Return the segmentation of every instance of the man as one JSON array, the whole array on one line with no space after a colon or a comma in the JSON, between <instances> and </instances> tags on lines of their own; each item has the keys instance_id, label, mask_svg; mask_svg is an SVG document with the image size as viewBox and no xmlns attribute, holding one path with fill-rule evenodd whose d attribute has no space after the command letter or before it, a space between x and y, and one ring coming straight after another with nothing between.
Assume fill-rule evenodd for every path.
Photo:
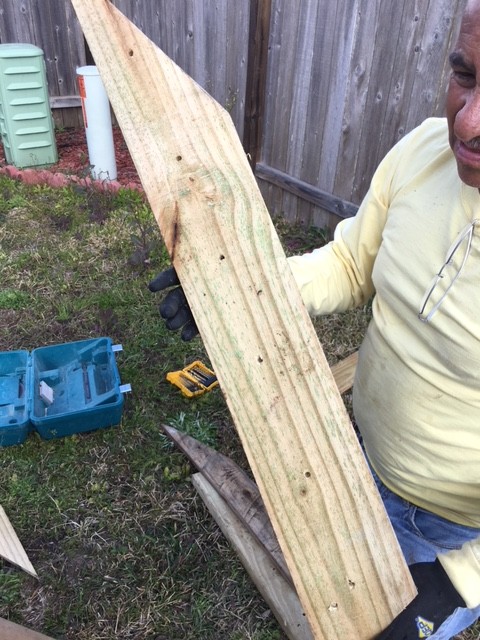
<instances>
[{"instance_id":1,"label":"man","mask_svg":"<svg viewBox=\"0 0 480 640\"><path fill-rule=\"evenodd\" d=\"M480 617L480 150L480 0L469 0L463 17L459 39L450 58L452 72L448 90L447 119L429 119L399 142L382 161L356 217L338 224L332 243L307 255L291 258L290 264L308 310L312 315L339 312L365 303L373 296L372 319L360 351L354 390L354 411L369 463L417 587L418 595L381 636L381 640L448 639L472 624ZM183 337L188 339L197 332L181 288L170 292L160 310L170 328L184 326ZM163 273L149 286L156 291L176 283L171 274Z\"/></svg>"}]
</instances>

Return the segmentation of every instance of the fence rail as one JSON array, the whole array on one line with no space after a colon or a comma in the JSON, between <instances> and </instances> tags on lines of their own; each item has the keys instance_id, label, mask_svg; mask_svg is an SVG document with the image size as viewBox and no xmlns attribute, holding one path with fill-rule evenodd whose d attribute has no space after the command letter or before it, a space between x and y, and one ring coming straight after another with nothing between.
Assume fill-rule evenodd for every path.
<instances>
[{"instance_id":1,"label":"fence rail","mask_svg":"<svg viewBox=\"0 0 480 640\"><path fill-rule=\"evenodd\" d=\"M380 0L299 0L294 3L284 0L113 0L114 4L229 111L253 165L269 210L290 220L320 226L334 226L340 217L353 213L365 192L377 163L398 139L428 116L443 114L448 70L446 60L458 31L460 17L466 0L406 0L387 2ZM30 42L44 50L51 103L56 122L64 126L82 126L75 68L93 63L69 0L3 0L0 9L0 42Z\"/></svg>"}]
</instances>

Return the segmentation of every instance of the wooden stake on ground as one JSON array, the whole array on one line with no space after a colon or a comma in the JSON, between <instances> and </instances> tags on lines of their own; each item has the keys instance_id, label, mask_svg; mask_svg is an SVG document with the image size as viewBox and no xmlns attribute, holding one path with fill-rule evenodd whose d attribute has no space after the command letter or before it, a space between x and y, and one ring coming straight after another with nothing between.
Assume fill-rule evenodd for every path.
<instances>
[{"instance_id":1,"label":"wooden stake on ground","mask_svg":"<svg viewBox=\"0 0 480 640\"><path fill-rule=\"evenodd\" d=\"M251 532L269 555L285 579L293 586L292 579L264 506L257 486L237 464L222 454L207 446L190 436L167 425L161 425L164 432L181 450L201 473L234 513Z\"/></svg>"},{"instance_id":2,"label":"wooden stake on ground","mask_svg":"<svg viewBox=\"0 0 480 640\"><path fill-rule=\"evenodd\" d=\"M16 624L2 618L0 618L0 636L1 640L53 640L53 639L42 634L31 630L25 627Z\"/></svg>"},{"instance_id":3,"label":"wooden stake on ground","mask_svg":"<svg viewBox=\"0 0 480 640\"><path fill-rule=\"evenodd\" d=\"M355 436L342 401L298 291L281 246L229 115L150 41L107 0L72 0L171 258L179 276L243 444L247 456L315 639L367 640L376 636L409 602L416 591Z\"/></svg>"},{"instance_id":4,"label":"wooden stake on ground","mask_svg":"<svg viewBox=\"0 0 480 640\"><path fill-rule=\"evenodd\" d=\"M192 482L215 520L225 536L235 550L245 568L273 613L289 640L313 640L313 636L297 595L290 582L286 580L282 574L277 572L277 566L273 563L270 555L236 515L229 505L201 473L197 473L192 476Z\"/></svg>"}]
</instances>

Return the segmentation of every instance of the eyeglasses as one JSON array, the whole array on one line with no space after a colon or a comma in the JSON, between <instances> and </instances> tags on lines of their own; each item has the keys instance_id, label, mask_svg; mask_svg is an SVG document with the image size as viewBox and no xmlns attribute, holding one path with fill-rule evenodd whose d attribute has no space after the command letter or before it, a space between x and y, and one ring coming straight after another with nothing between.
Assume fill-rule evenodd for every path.
<instances>
[{"instance_id":1,"label":"eyeglasses","mask_svg":"<svg viewBox=\"0 0 480 640\"><path fill-rule=\"evenodd\" d=\"M439 272L435 275L422 300L419 311L418 316L421 321L428 323L442 304L453 286L461 274L471 250L471 248L475 226L480 223L480 219L475 219L460 232L448 251L446 255L445 261ZM445 285L448 283L443 293L437 302L433 304L432 299L432 295L441 282ZM454 266L453 259L457 253L457 258L461 256L459 268Z\"/></svg>"}]
</instances>

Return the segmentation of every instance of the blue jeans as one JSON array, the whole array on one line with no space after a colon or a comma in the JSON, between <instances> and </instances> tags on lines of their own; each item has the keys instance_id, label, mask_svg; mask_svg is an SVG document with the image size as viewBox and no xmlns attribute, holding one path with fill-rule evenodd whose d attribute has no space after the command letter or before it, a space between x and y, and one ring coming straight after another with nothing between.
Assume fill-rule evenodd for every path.
<instances>
[{"instance_id":1,"label":"blue jeans","mask_svg":"<svg viewBox=\"0 0 480 640\"><path fill-rule=\"evenodd\" d=\"M404 500L389 490L373 471L374 478L408 565L420 562L433 562L439 553L444 553L452 549L458 549L466 542L480 536L480 529L462 526L449 521L420 508ZM474 609L458 608L452 614L437 630L429 640L448 640L474 623L480 616L480 606Z\"/></svg>"}]
</instances>

